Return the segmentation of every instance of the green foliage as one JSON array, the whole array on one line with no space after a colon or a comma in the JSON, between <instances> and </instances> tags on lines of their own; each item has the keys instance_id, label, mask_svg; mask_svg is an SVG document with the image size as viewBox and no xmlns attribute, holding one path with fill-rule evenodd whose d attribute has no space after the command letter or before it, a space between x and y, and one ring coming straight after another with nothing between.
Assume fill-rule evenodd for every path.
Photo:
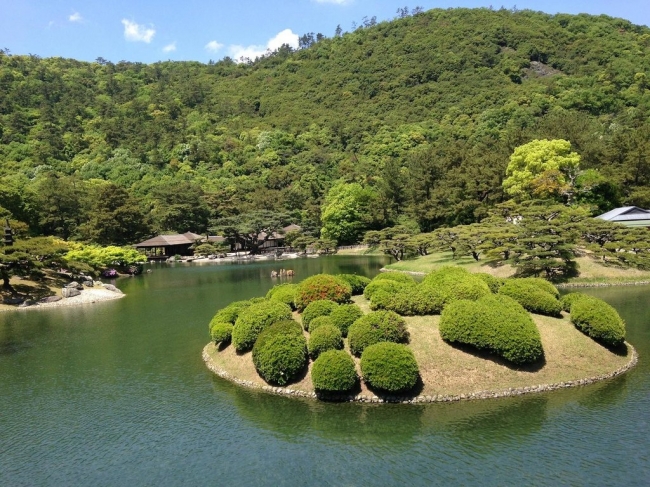
<instances>
[{"instance_id":1,"label":"green foliage","mask_svg":"<svg viewBox=\"0 0 650 487\"><path fill-rule=\"evenodd\" d=\"M374 311L363 316L354 322L350 327L348 331L348 340L351 353L358 356L362 353L364 349L370 345L381 342L388 341L398 343L403 343L408 342L409 336L405 321L398 315L391 311Z\"/></svg>"},{"instance_id":2,"label":"green foliage","mask_svg":"<svg viewBox=\"0 0 650 487\"><path fill-rule=\"evenodd\" d=\"M496 294L500 288L504 283L504 279L498 278L487 273L476 273L475 276L480 279L487 284L490 290L494 294Z\"/></svg>"},{"instance_id":3,"label":"green foliage","mask_svg":"<svg viewBox=\"0 0 650 487\"><path fill-rule=\"evenodd\" d=\"M296 378L305 368L308 361L306 340L299 325L292 319L275 323L261 332L253 348L252 356L253 362L260 376L269 384L286 385Z\"/></svg>"},{"instance_id":4,"label":"green foliage","mask_svg":"<svg viewBox=\"0 0 650 487\"><path fill-rule=\"evenodd\" d=\"M363 294L366 299L372 300L374 295L377 291L382 290L388 292L396 292L400 291L404 289L410 289L415 286L410 286L404 283L393 280L388 279L372 280L366 287Z\"/></svg>"},{"instance_id":5,"label":"green foliage","mask_svg":"<svg viewBox=\"0 0 650 487\"><path fill-rule=\"evenodd\" d=\"M336 276L345 281L351 286L352 290L352 295L358 295L362 294L365 288L371 281L370 279L364 276L360 276L355 274L339 274Z\"/></svg>"},{"instance_id":6,"label":"green foliage","mask_svg":"<svg viewBox=\"0 0 650 487\"><path fill-rule=\"evenodd\" d=\"M242 310L236 320L232 334L232 342L235 348L239 352L247 351L252 348L260 333L272 324L282 320L290 319L292 315L291 308L287 305L278 301L264 301L252 305Z\"/></svg>"},{"instance_id":7,"label":"green foliage","mask_svg":"<svg viewBox=\"0 0 650 487\"><path fill-rule=\"evenodd\" d=\"M254 304L251 300L245 300L233 302L218 311L212 319L211 323L226 322L233 324L235 323L240 313L245 309Z\"/></svg>"},{"instance_id":8,"label":"green foliage","mask_svg":"<svg viewBox=\"0 0 650 487\"><path fill-rule=\"evenodd\" d=\"M302 323L305 329L308 330L311 321L318 317L330 315L339 305L333 301L326 299L322 300L313 301L307 305L307 306L302 313Z\"/></svg>"},{"instance_id":9,"label":"green foliage","mask_svg":"<svg viewBox=\"0 0 650 487\"><path fill-rule=\"evenodd\" d=\"M259 254L262 245L270 239L283 232L283 227L290 223L290 218L288 214L275 212L270 210L256 210L246 213L223 218L217 220L217 230L221 231L223 235L231 241L240 244L243 249L250 251L251 254Z\"/></svg>"},{"instance_id":10,"label":"green foliage","mask_svg":"<svg viewBox=\"0 0 650 487\"><path fill-rule=\"evenodd\" d=\"M616 347L622 345L625 339L625 323L614 308L602 300L589 296L585 296L573 301L570 309L571 315L571 320L578 329L595 340L609 346Z\"/></svg>"},{"instance_id":11,"label":"green foliage","mask_svg":"<svg viewBox=\"0 0 650 487\"><path fill-rule=\"evenodd\" d=\"M211 322L210 332L211 340L217 343L227 343L231 341L231 339L233 328L233 324L228 322L217 322L213 323Z\"/></svg>"},{"instance_id":12,"label":"green foliage","mask_svg":"<svg viewBox=\"0 0 650 487\"><path fill-rule=\"evenodd\" d=\"M341 331L336 327L332 325L323 325L311 332L308 343L308 349L310 357L314 360L322 353L329 350L339 350L343 348L343 341Z\"/></svg>"},{"instance_id":13,"label":"green foliage","mask_svg":"<svg viewBox=\"0 0 650 487\"><path fill-rule=\"evenodd\" d=\"M441 337L448 342L474 346L480 350L486 350L499 356L515 364L535 363L543 357L543 351L540 334L530 316L521 305L514 300L504 295L491 295L482 298L477 301L457 301L448 305L442 312L439 328Z\"/></svg>"},{"instance_id":14,"label":"green foliage","mask_svg":"<svg viewBox=\"0 0 650 487\"><path fill-rule=\"evenodd\" d=\"M363 315L362 310L355 304L342 304L333 310L328 317L336 327L340 330L343 337L347 336L349 328L353 323Z\"/></svg>"},{"instance_id":15,"label":"green foliage","mask_svg":"<svg viewBox=\"0 0 650 487\"><path fill-rule=\"evenodd\" d=\"M354 361L348 353L342 350L329 350L320 354L314 362L312 366L311 373L312 382L316 391L323 392L342 393L350 390L356 385L358 378Z\"/></svg>"},{"instance_id":16,"label":"green foliage","mask_svg":"<svg viewBox=\"0 0 650 487\"><path fill-rule=\"evenodd\" d=\"M395 343L383 342L370 345L362 352L360 363L361 371L364 381L372 387L384 391L394 393L407 391L413 389L417 383L419 376L419 368L413 353L407 346Z\"/></svg>"},{"instance_id":17,"label":"green foliage","mask_svg":"<svg viewBox=\"0 0 650 487\"><path fill-rule=\"evenodd\" d=\"M319 274L310 277L299 283L296 290L295 301L296 308L301 312L313 301L328 299L337 303L343 303L348 302L351 296L351 287L346 281L331 275L323 274Z\"/></svg>"},{"instance_id":18,"label":"green foliage","mask_svg":"<svg viewBox=\"0 0 650 487\"><path fill-rule=\"evenodd\" d=\"M297 284L285 283L276 285L267 292L266 298L268 299L282 302L288 305L293 309L295 309L294 301L297 287Z\"/></svg>"},{"instance_id":19,"label":"green foliage","mask_svg":"<svg viewBox=\"0 0 650 487\"><path fill-rule=\"evenodd\" d=\"M476 300L491 293L490 289L483 279L472 274L462 268L448 266L450 267L444 267L427 275L419 286L432 287L444 295L444 304L463 299Z\"/></svg>"},{"instance_id":20,"label":"green foliage","mask_svg":"<svg viewBox=\"0 0 650 487\"><path fill-rule=\"evenodd\" d=\"M86 264L97 270L101 270L113 266L126 266L143 263L147 260L141 253L134 249L126 247L119 247L113 246L103 247L96 245L86 245L75 243L72 249L63 257L68 261L81 262Z\"/></svg>"},{"instance_id":21,"label":"green foliage","mask_svg":"<svg viewBox=\"0 0 650 487\"><path fill-rule=\"evenodd\" d=\"M367 227L373 214L372 207L377 196L373 188L363 187L357 183L340 183L333 186L327 194L321 210L321 220L323 225L321 232L322 238L334 240L340 245L344 245L358 242L363 229Z\"/></svg>"},{"instance_id":22,"label":"green foliage","mask_svg":"<svg viewBox=\"0 0 650 487\"><path fill-rule=\"evenodd\" d=\"M572 292L561 296L560 303L563 311L567 312L571 312L571 307L576 301L581 299L589 295L585 294L580 292Z\"/></svg>"},{"instance_id":23,"label":"green foliage","mask_svg":"<svg viewBox=\"0 0 650 487\"><path fill-rule=\"evenodd\" d=\"M12 289L9 282L12 275L25 276L44 267L49 267L60 266L62 260L68 249L68 245L63 241L50 237L37 237L29 239L15 241L13 246L6 246L0 247L0 274L3 280L3 287L6 289Z\"/></svg>"},{"instance_id":24,"label":"green foliage","mask_svg":"<svg viewBox=\"0 0 650 487\"><path fill-rule=\"evenodd\" d=\"M527 310L534 313L551 316L560 316L562 308L559 300L552 294L540 288L536 282L531 282L524 279L507 279L503 286L499 290L499 294L508 296L518 302Z\"/></svg>"},{"instance_id":25,"label":"green foliage","mask_svg":"<svg viewBox=\"0 0 650 487\"><path fill-rule=\"evenodd\" d=\"M379 274L373 278L372 282L375 282L383 280L388 280L404 284L410 285L414 285L415 281L411 275L399 272L385 272Z\"/></svg>"},{"instance_id":26,"label":"green foliage","mask_svg":"<svg viewBox=\"0 0 650 487\"><path fill-rule=\"evenodd\" d=\"M335 326L333 320L328 316L319 316L310 321L308 325L308 329L309 333L313 333L316 330L322 326Z\"/></svg>"},{"instance_id":27,"label":"green foliage","mask_svg":"<svg viewBox=\"0 0 650 487\"><path fill-rule=\"evenodd\" d=\"M425 285L419 285L413 288L403 288L395 292L391 292L380 290L373 295L370 308L374 310L389 310L403 316L440 314L447 300L447 295L442 289Z\"/></svg>"},{"instance_id":28,"label":"green foliage","mask_svg":"<svg viewBox=\"0 0 650 487\"><path fill-rule=\"evenodd\" d=\"M557 288L550 282L544 279L528 277L519 279L519 281L528 284L532 285L549 294L553 296L557 299L559 299L559 292Z\"/></svg>"}]
</instances>

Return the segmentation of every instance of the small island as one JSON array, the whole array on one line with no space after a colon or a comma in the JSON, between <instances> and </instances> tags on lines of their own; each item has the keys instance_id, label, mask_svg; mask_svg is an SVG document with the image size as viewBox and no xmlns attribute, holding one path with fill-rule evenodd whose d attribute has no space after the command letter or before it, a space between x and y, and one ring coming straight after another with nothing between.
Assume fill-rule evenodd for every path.
<instances>
[{"instance_id":1,"label":"small island","mask_svg":"<svg viewBox=\"0 0 650 487\"><path fill-rule=\"evenodd\" d=\"M539 278L499 278L483 273L471 273L460 267L441 267L418 282L409 275L395 272L378 274L373 280L354 275L315 275L297 284L277 284L265 297L232 303L216 313L210 324L211 342L203 349L203 359L215 374L242 385L285 395L341 401L421 403L510 396L588 384L622 374L637 363L636 350L625 341L625 326L615 309L603 301L578 292L561 296L553 284Z\"/></svg>"}]
</instances>

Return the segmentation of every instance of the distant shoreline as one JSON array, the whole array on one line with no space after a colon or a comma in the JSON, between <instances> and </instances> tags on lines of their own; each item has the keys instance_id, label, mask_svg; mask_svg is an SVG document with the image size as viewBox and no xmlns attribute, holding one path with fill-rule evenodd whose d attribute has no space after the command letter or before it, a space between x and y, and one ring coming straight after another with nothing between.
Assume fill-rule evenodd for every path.
<instances>
[{"instance_id":1,"label":"distant shoreline","mask_svg":"<svg viewBox=\"0 0 650 487\"><path fill-rule=\"evenodd\" d=\"M125 294L112 291L99 287L95 288L87 288L82 291L80 295L68 298L63 298L59 301L47 303L40 303L29 306L9 305L4 305L0 306L0 312L19 311L47 309L74 306L78 306L119 299L125 297Z\"/></svg>"}]
</instances>

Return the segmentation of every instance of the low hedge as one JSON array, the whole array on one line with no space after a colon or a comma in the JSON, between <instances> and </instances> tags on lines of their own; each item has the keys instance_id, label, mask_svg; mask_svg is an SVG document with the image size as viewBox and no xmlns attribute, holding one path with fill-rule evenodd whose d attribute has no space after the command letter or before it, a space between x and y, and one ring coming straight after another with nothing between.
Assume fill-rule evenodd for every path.
<instances>
[{"instance_id":1,"label":"low hedge","mask_svg":"<svg viewBox=\"0 0 650 487\"><path fill-rule=\"evenodd\" d=\"M351 287L352 291L352 295L362 295L365 288L371 281L370 279L364 276L360 276L355 274L339 274L335 276L346 281Z\"/></svg>"},{"instance_id":2,"label":"low hedge","mask_svg":"<svg viewBox=\"0 0 650 487\"><path fill-rule=\"evenodd\" d=\"M412 289L416 284L411 284L401 283L393 280L383 279L379 280L374 280L369 283L364 290L363 294L366 299L372 300L374 295L377 291L382 290L387 292L392 293L398 292L403 290Z\"/></svg>"},{"instance_id":3,"label":"low hedge","mask_svg":"<svg viewBox=\"0 0 650 487\"><path fill-rule=\"evenodd\" d=\"M232 342L236 350L242 352L252 348L258 336L265 328L278 321L287 319L291 319L292 313L291 308L287 305L278 301L267 300L250 306L241 312L235 323L232 334Z\"/></svg>"},{"instance_id":4,"label":"low hedge","mask_svg":"<svg viewBox=\"0 0 650 487\"><path fill-rule=\"evenodd\" d=\"M395 292L390 292L383 290L378 290L374 294L370 304L371 309L376 310L388 310L393 311L402 316L424 315L439 314L442 310L446 301L446 295L441 289L431 286L425 286L419 285L413 288L401 289Z\"/></svg>"},{"instance_id":5,"label":"low hedge","mask_svg":"<svg viewBox=\"0 0 650 487\"><path fill-rule=\"evenodd\" d=\"M309 333L312 333L320 327L323 326L336 326L330 316L320 316L315 318L309 323L308 328Z\"/></svg>"},{"instance_id":6,"label":"low hedge","mask_svg":"<svg viewBox=\"0 0 650 487\"><path fill-rule=\"evenodd\" d=\"M572 304L578 300L589 296L585 294L578 292L572 292L565 295L560 299L560 303L563 311L570 312Z\"/></svg>"},{"instance_id":7,"label":"low hedge","mask_svg":"<svg viewBox=\"0 0 650 487\"><path fill-rule=\"evenodd\" d=\"M540 334L535 324L529 314L519 303L505 295L490 295L475 301L463 300L450 303L442 312L439 327L440 336L447 342L470 345L480 350L486 350L499 356L515 364L535 363L543 357L543 351Z\"/></svg>"},{"instance_id":8,"label":"low hedge","mask_svg":"<svg viewBox=\"0 0 650 487\"><path fill-rule=\"evenodd\" d=\"M328 316L336 327L340 330L343 337L347 336L349 327L358 319L363 315L362 310L355 304L343 304L334 309Z\"/></svg>"},{"instance_id":9,"label":"low hedge","mask_svg":"<svg viewBox=\"0 0 650 487\"><path fill-rule=\"evenodd\" d=\"M227 343L231 341L231 337L233 328L233 324L226 322L217 322L212 324L210 331L211 340L217 343Z\"/></svg>"},{"instance_id":10,"label":"low hedge","mask_svg":"<svg viewBox=\"0 0 650 487\"><path fill-rule=\"evenodd\" d=\"M505 281L501 278L498 278L487 273L475 273L474 276L480 279L488 285L488 287L493 294L496 294Z\"/></svg>"},{"instance_id":11,"label":"low hedge","mask_svg":"<svg viewBox=\"0 0 650 487\"><path fill-rule=\"evenodd\" d=\"M464 268L456 266L445 266L426 275L421 283L427 285L440 286L453 283L473 275Z\"/></svg>"},{"instance_id":12,"label":"low hedge","mask_svg":"<svg viewBox=\"0 0 650 487\"><path fill-rule=\"evenodd\" d=\"M410 285L414 285L416 282L412 276L408 274L392 271L394 272L385 272L381 273L374 277L371 282L375 282L383 280L388 280L404 284Z\"/></svg>"},{"instance_id":13,"label":"low hedge","mask_svg":"<svg viewBox=\"0 0 650 487\"><path fill-rule=\"evenodd\" d=\"M318 300L310 303L304 310L301 316L303 327L307 330L309 329L309 325L312 320L318 317L330 315L339 305L333 301L329 300Z\"/></svg>"},{"instance_id":14,"label":"low hedge","mask_svg":"<svg viewBox=\"0 0 650 487\"><path fill-rule=\"evenodd\" d=\"M355 387L358 379L354 361L348 353L342 350L330 350L322 353L314 362L312 366L311 373L312 382L316 391L321 392L340 393L349 391Z\"/></svg>"},{"instance_id":15,"label":"low hedge","mask_svg":"<svg viewBox=\"0 0 650 487\"><path fill-rule=\"evenodd\" d=\"M417 383L419 375L418 365L413 353L407 346L395 343L383 342L370 345L363 351L360 362L361 371L364 381L374 388L393 393L413 389Z\"/></svg>"},{"instance_id":16,"label":"low hedge","mask_svg":"<svg viewBox=\"0 0 650 487\"><path fill-rule=\"evenodd\" d=\"M615 309L603 300L586 295L581 298L574 301L571 307L571 320L578 329L595 340L609 346L615 347L623 344L625 339L625 323Z\"/></svg>"},{"instance_id":17,"label":"low hedge","mask_svg":"<svg viewBox=\"0 0 650 487\"><path fill-rule=\"evenodd\" d=\"M343 339L340 330L336 327L332 325L324 325L319 327L310 334L308 345L308 351L311 358L315 360L322 353L329 350L339 350L343 349Z\"/></svg>"},{"instance_id":18,"label":"low hedge","mask_svg":"<svg viewBox=\"0 0 650 487\"><path fill-rule=\"evenodd\" d=\"M295 305L298 310L302 311L312 302L327 299L339 303L344 303L349 301L351 296L352 290L351 286L344 280L333 275L319 274L310 277L304 280L297 285L295 300Z\"/></svg>"},{"instance_id":19,"label":"low hedge","mask_svg":"<svg viewBox=\"0 0 650 487\"><path fill-rule=\"evenodd\" d=\"M280 301L288 305L293 309L295 309L294 301L296 292L297 284L287 283L276 285L267 292L266 298L272 300Z\"/></svg>"},{"instance_id":20,"label":"low hedge","mask_svg":"<svg viewBox=\"0 0 650 487\"><path fill-rule=\"evenodd\" d=\"M550 316L560 316L562 308L560 301L551 294L543 290L538 284L526 279L516 279L507 279L503 286L499 290L499 294L505 295L514 299L518 302L527 310L534 313Z\"/></svg>"},{"instance_id":21,"label":"low hedge","mask_svg":"<svg viewBox=\"0 0 650 487\"><path fill-rule=\"evenodd\" d=\"M351 352L355 355L359 356L365 348L376 343L387 341L391 342L400 343L408 342L409 336L404 319L392 311L375 311L361 317L350 326L348 333L348 341Z\"/></svg>"},{"instance_id":22,"label":"low hedge","mask_svg":"<svg viewBox=\"0 0 650 487\"><path fill-rule=\"evenodd\" d=\"M306 340L299 325L294 320L284 320L270 326L261 332L253 348L252 359L258 373L267 383L277 385L286 385L299 375L304 369L308 361Z\"/></svg>"}]
</instances>

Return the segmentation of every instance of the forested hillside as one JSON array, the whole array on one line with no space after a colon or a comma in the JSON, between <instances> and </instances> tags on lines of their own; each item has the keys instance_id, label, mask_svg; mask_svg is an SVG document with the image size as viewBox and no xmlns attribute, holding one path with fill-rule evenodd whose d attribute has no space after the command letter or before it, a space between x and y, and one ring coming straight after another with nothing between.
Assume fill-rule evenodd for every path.
<instances>
[{"instance_id":1,"label":"forested hillside","mask_svg":"<svg viewBox=\"0 0 650 487\"><path fill-rule=\"evenodd\" d=\"M354 240L365 230L416 222L423 232L445 225L473 223L484 217L491 206L504 200L502 185L508 160L515 148L536 138L567 139L581 158L581 169L597 168L604 179L588 197L603 211L620 204L650 205L650 29L605 16L550 15L528 11L454 9L429 11L310 42L297 52L286 47L259 60L237 64L229 58L206 65L194 62L162 62L149 65L99 59L93 63L0 52L0 216L9 216L21 232L124 245L156 231L205 231L218 225L219 219L263 209L289 214L292 221L315 233L321 228L321 209L359 223L339 243Z\"/></svg>"}]
</instances>

